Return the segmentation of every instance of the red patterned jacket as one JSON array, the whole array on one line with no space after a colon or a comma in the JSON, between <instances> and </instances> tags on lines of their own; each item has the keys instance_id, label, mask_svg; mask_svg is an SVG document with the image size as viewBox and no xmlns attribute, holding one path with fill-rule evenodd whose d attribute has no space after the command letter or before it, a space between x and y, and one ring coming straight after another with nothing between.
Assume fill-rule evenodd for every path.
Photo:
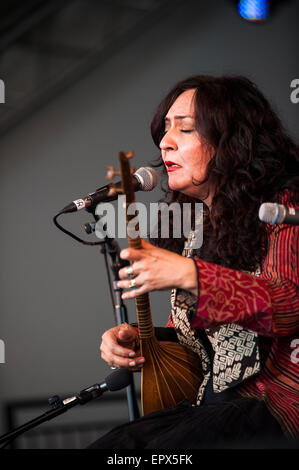
<instances>
[{"instance_id":1,"label":"red patterned jacket","mask_svg":"<svg viewBox=\"0 0 299 470\"><path fill-rule=\"evenodd\" d=\"M285 434L290 437L299 438L299 408L298 397L299 381L298 377L299 361L299 227L287 225L273 226L267 225L269 241L267 254L262 265L262 274L258 277L194 258L198 269L199 293L196 313L191 324L192 328L207 328L224 323L236 323L257 333L260 337L260 347L263 364L261 373L247 380L239 388L241 395L265 401L267 407L280 424ZM174 327L170 317L167 326ZM281 202L286 204L286 197Z\"/></svg>"}]
</instances>

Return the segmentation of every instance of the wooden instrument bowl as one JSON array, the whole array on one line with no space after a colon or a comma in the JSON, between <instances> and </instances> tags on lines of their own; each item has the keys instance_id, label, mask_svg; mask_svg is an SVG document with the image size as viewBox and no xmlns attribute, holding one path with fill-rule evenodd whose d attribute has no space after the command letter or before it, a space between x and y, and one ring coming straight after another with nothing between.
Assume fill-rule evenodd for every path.
<instances>
[{"instance_id":1,"label":"wooden instrument bowl","mask_svg":"<svg viewBox=\"0 0 299 470\"><path fill-rule=\"evenodd\" d=\"M141 355L145 357L146 361L142 369L141 391L142 401L142 410L144 415L152 412L171 407L183 400L186 399L195 405L198 390L202 380L202 370L200 358L191 350L176 342L160 342L154 337L146 339L142 339L141 346Z\"/></svg>"}]
</instances>

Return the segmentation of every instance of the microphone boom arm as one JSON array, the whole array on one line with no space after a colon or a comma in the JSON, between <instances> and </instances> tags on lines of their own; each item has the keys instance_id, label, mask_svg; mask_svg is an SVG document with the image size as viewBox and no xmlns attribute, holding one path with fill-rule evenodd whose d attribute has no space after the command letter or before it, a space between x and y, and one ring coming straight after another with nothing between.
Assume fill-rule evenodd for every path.
<instances>
[{"instance_id":1,"label":"microphone boom arm","mask_svg":"<svg viewBox=\"0 0 299 470\"><path fill-rule=\"evenodd\" d=\"M4 448L20 435L39 425L56 417L72 408L78 404L82 405L101 396L106 390L115 391L120 390L128 386L130 379L129 372L124 369L119 369L107 377L105 382L100 384L95 384L82 390L79 394L62 400L57 395L50 397L48 401L51 407L51 409L22 425L16 428L12 431L0 436L0 444L6 443L0 448ZM113 376L117 378L117 374L121 378L117 384L117 380L113 380Z\"/></svg>"}]
</instances>

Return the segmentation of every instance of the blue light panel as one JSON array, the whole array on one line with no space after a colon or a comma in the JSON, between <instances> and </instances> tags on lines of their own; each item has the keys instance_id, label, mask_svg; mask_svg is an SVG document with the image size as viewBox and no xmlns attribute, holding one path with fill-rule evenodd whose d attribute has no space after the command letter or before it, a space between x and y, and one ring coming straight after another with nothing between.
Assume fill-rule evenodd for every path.
<instances>
[{"instance_id":1,"label":"blue light panel","mask_svg":"<svg viewBox=\"0 0 299 470\"><path fill-rule=\"evenodd\" d=\"M269 0L240 0L238 6L239 14L245 19L249 21L262 21L266 20L269 16Z\"/></svg>"}]
</instances>

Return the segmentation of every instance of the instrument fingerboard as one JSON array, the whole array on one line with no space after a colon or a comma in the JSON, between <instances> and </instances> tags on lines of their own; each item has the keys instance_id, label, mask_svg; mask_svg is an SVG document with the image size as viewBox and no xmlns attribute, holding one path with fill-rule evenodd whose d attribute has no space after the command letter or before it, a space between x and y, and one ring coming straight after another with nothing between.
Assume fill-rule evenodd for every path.
<instances>
[{"instance_id":1,"label":"instrument fingerboard","mask_svg":"<svg viewBox=\"0 0 299 470\"><path fill-rule=\"evenodd\" d=\"M128 208L137 201L135 199L135 194L133 186L129 160L132 155L120 151L119 158L123 192L126 197L126 212L127 232L128 242L130 247L136 249L142 249L142 242L140 236L138 235L139 231L139 222L135 223L134 231L135 235L134 237L130 237L130 230L128 229L131 220L136 219L136 214L128 214ZM139 332L140 338L141 339L154 337L154 328L153 324L149 297L148 293L137 296L135 299Z\"/></svg>"}]
</instances>

